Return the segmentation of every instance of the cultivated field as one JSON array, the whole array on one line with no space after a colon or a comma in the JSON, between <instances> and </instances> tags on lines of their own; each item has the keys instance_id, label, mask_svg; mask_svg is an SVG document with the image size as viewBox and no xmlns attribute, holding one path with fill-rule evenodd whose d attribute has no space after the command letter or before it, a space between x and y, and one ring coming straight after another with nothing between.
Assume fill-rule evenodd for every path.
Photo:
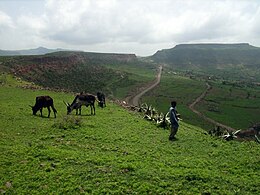
<instances>
[{"instance_id":1,"label":"cultivated field","mask_svg":"<svg viewBox=\"0 0 260 195\"><path fill-rule=\"evenodd\" d=\"M250 87L246 87L225 85L217 83L212 83L212 88L207 95L203 101L196 105L196 109L203 113L210 118L214 119L227 125L237 129L246 129L252 125L260 122L260 88L254 87L255 88Z\"/></svg>"},{"instance_id":2,"label":"cultivated field","mask_svg":"<svg viewBox=\"0 0 260 195\"><path fill-rule=\"evenodd\" d=\"M255 85L250 85L247 83L241 83L222 81L221 83L221 79L213 80L206 80L207 77L205 73L200 75L198 74L194 76L184 76L182 72L175 73L166 69L164 72L160 85L152 91L147 93L143 98L141 102L146 102L153 105L159 109L160 111L167 112L169 108L170 101L174 99L178 101L177 109L182 114L182 118L189 123L199 126L205 129L213 128L213 126L202 119L188 109L189 105L207 89L206 82L207 82L213 87L206 95L200 103L195 106L196 110L200 111L204 115L214 120L227 125L236 129L246 129L250 127L254 124L259 123L260 119L260 87Z\"/></svg>"},{"instance_id":3,"label":"cultivated field","mask_svg":"<svg viewBox=\"0 0 260 195\"><path fill-rule=\"evenodd\" d=\"M190 110L189 111L188 105L192 103L206 88L205 82L188 78L183 76L177 75L164 69L159 86L154 89L146 94L142 97L141 102L145 102L154 106L160 111L164 113L168 112L170 105L171 100L177 100L177 106L178 112L182 115L181 118L185 121L191 124L199 126L203 128L208 129L213 127L212 125L206 122L195 114Z\"/></svg>"},{"instance_id":4,"label":"cultivated field","mask_svg":"<svg viewBox=\"0 0 260 195\"><path fill-rule=\"evenodd\" d=\"M130 112L109 101L105 109L96 108L96 116L90 116L90 108L83 108L81 116L66 116L66 109L63 100L70 101L74 98L72 94L54 92L50 91L23 89L17 86L25 83L19 83L8 77L0 87L0 192L8 194L100 194L104 193L119 194L242 194L259 194L260 161L259 154L259 144L252 142L238 142L232 141L228 142L209 136L200 128L181 122L176 142L168 142L169 131L155 127L156 125L144 120L136 113ZM58 111L58 115L55 120L51 112L51 118L33 116L29 104L34 104L35 96L45 94L53 96L55 106ZM195 83L200 89L197 93L204 88L203 84ZM44 110L44 115L47 116L47 110Z\"/></svg>"}]
</instances>

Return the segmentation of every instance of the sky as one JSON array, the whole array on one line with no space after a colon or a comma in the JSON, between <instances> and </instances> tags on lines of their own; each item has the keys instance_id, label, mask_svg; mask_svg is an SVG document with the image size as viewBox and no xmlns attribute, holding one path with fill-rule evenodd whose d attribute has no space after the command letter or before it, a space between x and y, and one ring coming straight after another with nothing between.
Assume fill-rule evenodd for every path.
<instances>
[{"instance_id":1,"label":"sky","mask_svg":"<svg viewBox=\"0 0 260 195\"><path fill-rule=\"evenodd\" d=\"M131 53L140 56L146 56L153 55L158 50L171 48L178 44L201 43L248 43L255 46L260 47L260 0L0 0L0 49L9 50L27 49L36 48L40 46L52 49L61 48L66 49L81 50L89 52L122 53Z\"/></svg>"}]
</instances>

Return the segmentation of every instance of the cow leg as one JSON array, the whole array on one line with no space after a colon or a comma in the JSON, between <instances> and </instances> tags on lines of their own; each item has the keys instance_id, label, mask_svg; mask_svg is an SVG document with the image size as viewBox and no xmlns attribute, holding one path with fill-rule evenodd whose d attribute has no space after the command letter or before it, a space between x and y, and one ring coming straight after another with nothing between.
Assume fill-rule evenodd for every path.
<instances>
[{"instance_id":1,"label":"cow leg","mask_svg":"<svg viewBox=\"0 0 260 195\"><path fill-rule=\"evenodd\" d=\"M57 110L55 109L53 105L51 106L54 113L54 117L56 118L56 114Z\"/></svg>"},{"instance_id":2,"label":"cow leg","mask_svg":"<svg viewBox=\"0 0 260 195\"><path fill-rule=\"evenodd\" d=\"M79 115L81 115L81 106L79 109Z\"/></svg>"},{"instance_id":3,"label":"cow leg","mask_svg":"<svg viewBox=\"0 0 260 195\"><path fill-rule=\"evenodd\" d=\"M91 109L91 115L92 113L92 108L93 106L94 114L95 116L95 106L93 102Z\"/></svg>"},{"instance_id":4,"label":"cow leg","mask_svg":"<svg viewBox=\"0 0 260 195\"><path fill-rule=\"evenodd\" d=\"M40 108L41 118L42 116L42 108Z\"/></svg>"},{"instance_id":5,"label":"cow leg","mask_svg":"<svg viewBox=\"0 0 260 195\"><path fill-rule=\"evenodd\" d=\"M91 104L90 103L91 112L91 116L93 113L93 109Z\"/></svg>"},{"instance_id":6,"label":"cow leg","mask_svg":"<svg viewBox=\"0 0 260 195\"><path fill-rule=\"evenodd\" d=\"M50 116L50 111L51 113L50 107L47 107L48 111L48 119Z\"/></svg>"}]
</instances>

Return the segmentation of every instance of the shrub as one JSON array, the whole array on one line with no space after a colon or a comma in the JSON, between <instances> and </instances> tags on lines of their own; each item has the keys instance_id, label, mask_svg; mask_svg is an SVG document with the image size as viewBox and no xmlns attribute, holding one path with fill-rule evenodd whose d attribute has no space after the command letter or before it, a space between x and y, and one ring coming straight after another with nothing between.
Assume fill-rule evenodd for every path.
<instances>
[{"instance_id":1,"label":"shrub","mask_svg":"<svg viewBox=\"0 0 260 195\"><path fill-rule=\"evenodd\" d=\"M62 119L58 120L54 123L52 127L60 129L65 129L63 130L70 129L76 129L82 126L82 120L81 118L76 116L72 116L68 115L69 116L64 116Z\"/></svg>"}]
</instances>

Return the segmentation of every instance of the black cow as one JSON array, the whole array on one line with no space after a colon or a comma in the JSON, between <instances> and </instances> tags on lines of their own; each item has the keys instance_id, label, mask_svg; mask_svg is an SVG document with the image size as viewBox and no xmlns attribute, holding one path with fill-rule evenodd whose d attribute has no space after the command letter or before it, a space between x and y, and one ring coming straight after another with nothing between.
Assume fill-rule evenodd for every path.
<instances>
[{"instance_id":1,"label":"black cow","mask_svg":"<svg viewBox=\"0 0 260 195\"><path fill-rule=\"evenodd\" d=\"M98 92L97 93L97 98L99 101L98 105L103 108L103 107L107 107L106 106L105 96L104 93Z\"/></svg>"},{"instance_id":2,"label":"black cow","mask_svg":"<svg viewBox=\"0 0 260 195\"><path fill-rule=\"evenodd\" d=\"M95 103L94 105L96 98L94 95L90 94L86 94L80 93L82 94L76 95L76 96L71 104L67 103L64 102L67 107L67 114L70 114L75 108L76 110L76 114L78 114L78 108L80 112L79 114L81 115L81 106L84 105L87 107L90 106L91 108L91 114L93 114L93 109L94 111L94 116L95 114Z\"/></svg>"},{"instance_id":3,"label":"black cow","mask_svg":"<svg viewBox=\"0 0 260 195\"><path fill-rule=\"evenodd\" d=\"M37 111L40 110L41 116L42 118L42 109L47 107L48 111L48 119L50 116L50 111L51 113L50 107L51 107L54 113L54 117L56 118L56 115L57 111L54 107L53 100L50 96L37 96L36 98L36 102L34 106L30 106L32 107L33 115L36 115Z\"/></svg>"}]
</instances>

